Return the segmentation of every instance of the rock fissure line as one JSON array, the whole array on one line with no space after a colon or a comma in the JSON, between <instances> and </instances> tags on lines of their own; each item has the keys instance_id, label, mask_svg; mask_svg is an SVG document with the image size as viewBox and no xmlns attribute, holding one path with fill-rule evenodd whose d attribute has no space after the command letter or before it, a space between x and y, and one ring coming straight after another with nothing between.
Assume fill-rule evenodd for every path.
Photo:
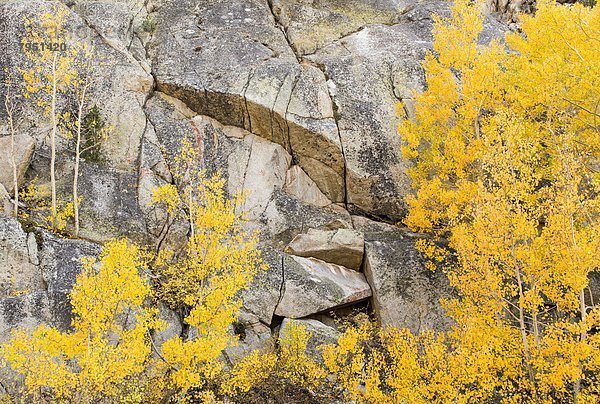
<instances>
[{"instance_id":1,"label":"rock fissure line","mask_svg":"<svg viewBox=\"0 0 600 404\"><path fill-rule=\"evenodd\" d=\"M271 138L275 137L274 136L274 132L275 108L279 99L282 89L291 73L289 73L283 78L282 83L281 87L280 85L279 87L276 95L270 110L270 118ZM280 128L281 133L283 133L283 128L278 124L279 130ZM289 106L289 101L288 104ZM285 150L285 145L284 148Z\"/></svg>"},{"instance_id":2,"label":"rock fissure line","mask_svg":"<svg viewBox=\"0 0 600 404\"><path fill-rule=\"evenodd\" d=\"M273 311L273 315L276 312L282 300L285 293L285 256L281 255L281 271L282 280L280 285L279 294L279 298L275 307Z\"/></svg>"},{"instance_id":3,"label":"rock fissure line","mask_svg":"<svg viewBox=\"0 0 600 404\"><path fill-rule=\"evenodd\" d=\"M242 191L245 190L246 180L247 174L251 159L254 146L254 137L251 138L251 139L249 155L248 154L248 159L246 163L246 166L244 170L244 174L242 184Z\"/></svg>"},{"instance_id":4,"label":"rock fissure line","mask_svg":"<svg viewBox=\"0 0 600 404\"><path fill-rule=\"evenodd\" d=\"M254 69L249 72L247 81L242 91L242 96L244 101L245 111L242 124L245 128L246 124L246 118L247 116L248 123L248 127L243 129L248 130L251 134L252 132L252 120L249 109L248 105L248 101L246 95L246 93L250 85L251 80L254 76L255 71Z\"/></svg>"},{"instance_id":5,"label":"rock fissure line","mask_svg":"<svg viewBox=\"0 0 600 404\"><path fill-rule=\"evenodd\" d=\"M268 7L273 18L274 22L277 27L282 33L290 49L294 55L298 63L301 63L301 54L300 56L295 47L289 38L287 33L287 29L281 23L275 12L273 2L272 0L266 0Z\"/></svg>"},{"instance_id":6,"label":"rock fissure line","mask_svg":"<svg viewBox=\"0 0 600 404\"><path fill-rule=\"evenodd\" d=\"M339 122L341 118L339 114L339 108L335 100L330 88L330 82L333 83L327 72L326 67L322 64L311 61L309 62L321 71L325 78L328 95L332 106L333 113L333 117L336 127L340 144L340 149L342 154L343 168L344 175L343 176L344 204L345 209L348 211L349 206L348 195L348 173L346 157L343 139L342 138Z\"/></svg>"},{"instance_id":7,"label":"rock fissure line","mask_svg":"<svg viewBox=\"0 0 600 404\"><path fill-rule=\"evenodd\" d=\"M289 150L292 160L293 164L298 164L298 160L295 154L291 143L290 130L290 124L288 119L288 115L289 107L291 103L293 96L295 90L300 79L301 73L299 73L295 78L291 88L290 95L286 107L283 118L286 124L286 146L286 150Z\"/></svg>"},{"instance_id":8,"label":"rock fissure line","mask_svg":"<svg viewBox=\"0 0 600 404\"><path fill-rule=\"evenodd\" d=\"M128 46L127 44L127 49L129 52L133 44L134 39L137 37L143 45L143 43L135 31L134 27L134 23L135 19L139 16L143 9L147 7L147 0L145 0L143 4L137 12L130 18L129 25L127 31L132 33L131 34L131 41L130 39Z\"/></svg>"},{"instance_id":9,"label":"rock fissure line","mask_svg":"<svg viewBox=\"0 0 600 404\"><path fill-rule=\"evenodd\" d=\"M128 59L133 60L143 71L147 71L142 65L128 50L120 49L116 46L108 39L102 34L100 30L85 17L76 11L74 5L70 6L66 3L62 3L68 8L83 21L85 25L89 28L99 37L102 42L110 48L119 53L123 55Z\"/></svg>"}]
</instances>

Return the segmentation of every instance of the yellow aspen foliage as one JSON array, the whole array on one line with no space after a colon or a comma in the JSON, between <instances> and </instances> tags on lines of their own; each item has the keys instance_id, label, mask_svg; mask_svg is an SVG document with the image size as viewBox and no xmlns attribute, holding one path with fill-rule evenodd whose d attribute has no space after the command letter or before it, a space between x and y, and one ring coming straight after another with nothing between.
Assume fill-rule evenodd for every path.
<instances>
[{"instance_id":1,"label":"yellow aspen foliage","mask_svg":"<svg viewBox=\"0 0 600 404\"><path fill-rule=\"evenodd\" d=\"M71 301L73 308L73 332L64 332L42 325L31 332L16 331L9 342L0 347L2 361L23 378L26 389L23 399L35 402L50 401L88 402L126 397L132 398L131 390L149 364L151 349L149 330L161 326L156 319L156 310L144 308L144 302L151 294L150 284L139 275L139 269L146 264L146 259L138 247L124 240L115 240L106 244L97 262L90 258L84 260L83 271L78 277L71 294Z\"/></svg>"},{"instance_id":2,"label":"yellow aspen foliage","mask_svg":"<svg viewBox=\"0 0 600 404\"><path fill-rule=\"evenodd\" d=\"M434 50L423 62L429 88L421 94L415 94L415 120L401 123L399 130L405 142L402 152L416 163L410 173L416 193L408 198L409 214L405 223L415 230L448 240L448 247L441 253L425 242L420 246L425 255L439 263L442 256L454 262L443 268L460 296L445 303L456 324L446 337L449 350L450 384L456 391L455 401L488 400L551 402L598 402L600 385L600 336L597 331L600 308L589 298L588 278L600 269L600 128L599 124L600 86L600 9L576 4L564 6L546 0L538 1L535 15L521 16L521 33L507 33L504 44L497 41L481 46L477 41L483 20L479 5L465 0L456 1L450 20L436 19ZM439 395L434 401L448 401Z\"/></svg>"},{"instance_id":3,"label":"yellow aspen foliage","mask_svg":"<svg viewBox=\"0 0 600 404\"><path fill-rule=\"evenodd\" d=\"M21 70L23 81L23 97L40 110L51 125L49 136L51 197L50 218L52 230L64 230L64 212L59 212L59 202L57 198L56 181L57 142L59 137L70 138L76 132L76 164L72 211L75 218L75 234L79 229L79 197L77 193L77 182L81 136L82 107L76 117L65 111L68 98L75 94L79 105L84 106L91 68L92 48L89 43L77 40L70 34L67 26L70 10L62 4L52 6L52 10L24 19L25 33L21 41L26 63ZM79 131L72 130L72 120L79 122Z\"/></svg>"},{"instance_id":4,"label":"yellow aspen foliage","mask_svg":"<svg viewBox=\"0 0 600 404\"><path fill-rule=\"evenodd\" d=\"M289 323L281 330L278 342L278 349L274 351L256 351L246 356L227 373L221 386L224 395L235 398L239 397L256 387L265 389L274 390L286 385L296 388L303 388L315 391L322 387L327 373L325 369L316 362L315 358L310 357L307 352L307 345L312 335L303 324Z\"/></svg>"},{"instance_id":5,"label":"yellow aspen foliage","mask_svg":"<svg viewBox=\"0 0 600 404\"><path fill-rule=\"evenodd\" d=\"M334 345L326 346L323 357L328 370L335 376L337 387L348 401L372 403L469 403L478 402L521 403L597 403L600 399L600 311L588 287L589 275L600 270L600 93L600 52L600 9L576 4L563 6L546 0L538 1L535 15L521 17L522 32L507 34L504 43L477 44L483 21L480 5L467 0L456 0L450 19L435 18L434 49L424 60L428 88L415 96L415 119L403 121L398 129L404 140L403 154L415 162L410 172L415 193L407 198L409 213L405 223L414 230L430 234L431 238L416 244L434 269L445 271L458 296L442 302L455 324L446 332L425 331L415 335L406 330L379 328L369 322L349 328Z\"/></svg>"},{"instance_id":6,"label":"yellow aspen foliage","mask_svg":"<svg viewBox=\"0 0 600 404\"><path fill-rule=\"evenodd\" d=\"M227 198L225 191L225 182L217 175L209 177L199 167L197 151L189 141L184 138L181 151L172 168L176 184L168 184L156 189L153 195L153 203L164 206L171 217L186 220L190 227L187 243L183 251L177 252L161 251L153 267L161 278L157 295L174 309L181 310L185 315L184 321L191 327L191 337L186 340L177 337L164 343L162 347L162 355L169 367L169 378L172 385L183 397L190 392L208 392L221 374L224 366L221 357L222 350L236 343L236 338L227 331L235 320L242 303L238 295L241 289L247 286L258 271L264 268L257 245L257 236L245 230L244 212L238 212L243 197Z\"/></svg>"},{"instance_id":7,"label":"yellow aspen foliage","mask_svg":"<svg viewBox=\"0 0 600 404\"><path fill-rule=\"evenodd\" d=\"M301 324L290 323L283 329L279 339L279 349L278 376L297 386L308 388L317 388L328 374L307 354L307 346L312 334Z\"/></svg>"},{"instance_id":8,"label":"yellow aspen foliage","mask_svg":"<svg viewBox=\"0 0 600 404\"><path fill-rule=\"evenodd\" d=\"M272 352L267 352L255 351L244 357L239 363L238 362L228 374L226 379L222 384L221 389L224 394L230 397L234 397L249 391L254 387L274 376L278 358L276 354Z\"/></svg>"}]
</instances>

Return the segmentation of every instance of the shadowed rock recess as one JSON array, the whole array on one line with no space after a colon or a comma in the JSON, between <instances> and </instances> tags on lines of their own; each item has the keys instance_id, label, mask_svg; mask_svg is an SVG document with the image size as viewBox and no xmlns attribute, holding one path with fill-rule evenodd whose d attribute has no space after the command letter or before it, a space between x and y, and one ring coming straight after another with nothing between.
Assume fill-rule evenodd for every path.
<instances>
[{"instance_id":1,"label":"shadowed rock recess","mask_svg":"<svg viewBox=\"0 0 600 404\"><path fill-rule=\"evenodd\" d=\"M406 160L401 156L396 103L403 100L407 116L411 116L413 92L425 88L421 60L432 45L432 13L446 14L450 5L442 1L374 0L173 0L72 1L0 0L0 80L8 72L18 73L27 63L21 46L25 19L58 7L66 9L70 40L87 41L94 46L94 85L89 105L97 104L110 134L101 146L102 159L85 159L81 165L81 240L65 239L8 217L0 217L0 339L6 339L11 328L46 323L69 328L70 310L67 295L81 266L80 257L98 254L102 242L121 235L153 248L180 247L189 229L185 223L168 222L165 212L149 206L153 188L172 181L171 167L185 137L193 137L204 169L224 176L229 194L247 190L248 227L260 231L260 245L270 269L260 274L242 295L245 304L237 326L245 327L240 347L224 353L233 364L248 350L267 345L282 323L305 323L322 341L331 342L338 335L332 318L356 308L369 310L384 323L418 330L443 328L449 325L438 300L452 293L441 272L429 273L414 245L419 236L392 224L400 222L405 214L404 198L410 191ZM15 156L21 185L35 180L40 189L49 189L49 120L26 103L18 133ZM13 188L7 116L3 110L0 114L0 211L8 215ZM71 142L59 141L57 171L59 196L68 199L74 163ZM171 325L155 337L159 344L172 335L185 334L178 315L161 306L161 314ZM501 33L502 27L489 23L486 32L489 38Z\"/></svg>"}]
</instances>

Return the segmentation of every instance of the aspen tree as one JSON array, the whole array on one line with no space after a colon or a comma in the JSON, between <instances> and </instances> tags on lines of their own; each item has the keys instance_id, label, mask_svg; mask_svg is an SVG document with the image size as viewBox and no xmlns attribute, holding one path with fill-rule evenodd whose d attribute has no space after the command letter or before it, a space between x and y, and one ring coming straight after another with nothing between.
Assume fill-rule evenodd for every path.
<instances>
[{"instance_id":1,"label":"aspen tree","mask_svg":"<svg viewBox=\"0 0 600 404\"><path fill-rule=\"evenodd\" d=\"M22 45L28 64L22 71L25 98L41 109L45 116L50 119L50 164L51 206L51 222L52 228L57 229L59 220L56 186L57 138L61 133L60 125L66 118L59 110L59 97L68 92L77 76L77 72L75 64L79 50L77 46L70 46L65 27L69 13L68 8L58 5L53 8L52 12L46 12L36 17L25 19L26 33L22 40Z\"/></svg>"},{"instance_id":2,"label":"aspen tree","mask_svg":"<svg viewBox=\"0 0 600 404\"><path fill-rule=\"evenodd\" d=\"M201 168L197 150L188 139L184 137L180 152L171 168L176 184L167 184L156 189L152 197L153 203L164 206L171 216L188 221L190 228L187 243L183 251L177 253L166 250L160 252L154 267L160 277L158 296L173 308L182 311L185 322L194 330L194 337L187 340L177 337L164 343L161 349L162 356L169 365L169 382L183 397L192 392L207 401L215 393L211 387L223 370L224 364L220 359L221 351L235 343L235 338L228 331L242 305L238 293L251 282L257 272L265 267L258 251L256 234L245 230L245 212L237 212L243 198L240 194L230 199L225 196L225 181L217 175L209 177Z\"/></svg>"},{"instance_id":3,"label":"aspen tree","mask_svg":"<svg viewBox=\"0 0 600 404\"><path fill-rule=\"evenodd\" d=\"M450 19L435 18L433 51L424 58L427 90L414 96L416 119L403 121L398 129L404 141L403 154L415 163L409 172L415 193L407 198L409 213L405 221L409 228L432 236L417 243L433 270L443 270L459 296L442 302L455 324L448 332L412 334L406 330L353 327L336 344L325 349L325 360L329 370L337 376L347 397L358 402L465 403L472 402L597 403L600 399L600 309L588 289L589 275L600 270L600 94L600 55L597 50L600 37L600 9L577 4L563 5L544 0L538 1L535 15L520 17L522 33L508 33L503 43L479 44L483 20L479 4L464 0L455 1Z\"/></svg>"},{"instance_id":4,"label":"aspen tree","mask_svg":"<svg viewBox=\"0 0 600 404\"><path fill-rule=\"evenodd\" d=\"M12 78L9 76L5 84L6 90L4 103L7 116L10 140L10 160L12 172L13 200L13 215L18 218L19 198L19 190L17 166L15 158L15 144L16 130L15 115L17 111L12 88L13 87Z\"/></svg>"},{"instance_id":5,"label":"aspen tree","mask_svg":"<svg viewBox=\"0 0 600 404\"><path fill-rule=\"evenodd\" d=\"M144 307L144 303L151 295L150 284L138 273L145 264L146 256L138 247L125 240L117 240L106 243L98 261L90 258L84 260L82 273L78 276L70 296L74 314L73 331L62 332L43 324L32 331L15 330L10 341L0 346L0 355L3 362L23 377L25 390L22 396L17 395L12 398L30 402L98 402L104 400L118 400L127 395L131 387L149 366L151 349L149 329L161 327L161 323L156 320L156 310Z\"/></svg>"},{"instance_id":6,"label":"aspen tree","mask_svg":"<svg viewBox=\"0 0 600 404\"><path fill-rule=\"evenodd\" d=\"M91 68L93 49L84 44L81 48L80 53L80 57L84 59L80 63L79 70L79 75L78 79L74 81L74 91L77 96L77 112L75 124L75 154L74 175L72 187L72 194L74 213L74 236L78 237L80 228L79 211L80 198L78 191L79 170L81 157L84 152L97 145L92 145L87 147L82 150L82 127L84 123L87 99L91 84Z\"/></svg>"}]
</instances>

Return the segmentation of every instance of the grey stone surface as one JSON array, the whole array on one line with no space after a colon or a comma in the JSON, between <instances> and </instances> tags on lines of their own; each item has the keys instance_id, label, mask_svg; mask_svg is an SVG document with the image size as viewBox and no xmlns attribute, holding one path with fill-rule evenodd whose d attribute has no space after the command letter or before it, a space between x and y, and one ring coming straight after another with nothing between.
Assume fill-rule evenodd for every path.
<instances>
[{"instance_id":1,"label":"grey stone surface","mask_svg":"<svg viewBox=\"0 0 600 404\"><path fill-rule=\"evenodd\" d=\"M316 259L290 256L284 258L284 283L282 296L275 312L277 316L292 318L300 318L364 300L371 296L371 290L363 274L334 264L330 264Z\"/></svg>"},{"instance_id":2,"label":"grey stone surface","mask_svg":"<svg viewBox=\"0 0 600 404\"><path fill-rule=\"evenodd\" d=\"M138 204L138 175L125 171L117 170L98 165L83 163L80 169L79 194L83 197L80 207L81 214L80 233L81 237L98 242L104 242L110 239L120 237L127 237L142 244L151 241L151 236L148 232L143 214ZM68 188L63 191L68 195Z\"/></svg>"},{"instance_id":3,"label":"grey stone surface","mask_svg":"<svg viewBox=\"0 0 600 404\"><path fill-rule=\"evenodd\" d=\"M0 216L8 216L13 214L13 205L11 201L11 197L2 184L0 184Z\"/></svg>"},{"instance_id":4,"label":"grey stone surface","mask_svg":"<svg viewBox=\"0 0 600 404\"><path fill-rule=\"evenodd\" d=\"M158 304L158 318L164 322L165 327L160 330L154 330L152 334L153 348L153 355L157 357L158 356L158 352L163 343L171 339L182 335L183 326L179 316L177 313L169 309L164 303L160 302Z\"/></svg>"},{"instance_id":5,"label":"grey stone surface","mask_svg":"<svg viewBox=\"0 0 600 404\"><path fill-rule=\"evenodd\" d=\"M12 141L10 136L0 137L0 183L7 191L12 193L14 188L13 165L13 159L16 166L18 184L22 184L22 182L34 151L35 147L35 143L33 138L26 134L18 134ZM14 153L10 145L14 144Z\"/></svg>"},{"instance_id":6,"label":"grey stone surface","mask_svg":"<svg viewBox=\"0 0 600 404\"><path fill-rule=\"evenodd\" d=\"M170 1L156 13L160 22L154 45L151 49L159 90L182 100L198 114L212 117L224 124L243 128L255 134L279 144L286 149L326 195L334 202L342 202L344 198L344 171L343 154L331 103L323 73L311 65L299 64L284 35L277 27L266 0L229 0L217 2ZM160 29L162 24L169 29Z\"/></svg>"},{"instance_id":7,"label":"grey stone surface","mask_svg":"<svg viewBox=\"0 0 600 404\"><path fill-rule=\"evenodd\" d=\"M267 245L260 245L263 261L269 266L266 270L259 273L248 287L240 292L240 295L243 300L245 311L254 316L263 323L269 325L272 323L274 313L281 297L282 285L284 277L283 270L283 254L275 249Z\"/></svg>"},{"instance_id":8,"label":"grey stone surface","mask_svg":"<svg viewBox=\"0 0 600 404\"><path fill-rule=\"evenodd\" d=\"M0 217L0 298L10 297L19 294L28 294L43 288L43 279L39 268L35 265L37 258L37 251L32 251L33 247L28 242L28 235L23 229L21 225L16 219L9 217Z\"/></svg>"},{"instance_id":9,"label":"grey stone surface","mask_svg":"<svg viewBox=\"0 0 600 404\"><path fill-rule=\"evenodd\" d=\"M237 363L245 356L256 351L269 351L275 348L275 341L272 337L271 330L268 326L261 322L257 317L243 310L239 314L237 320L230 329L231 333L237 336L237 344L231 347L226 348L223 355L228 359L229 364L233 365Z\"/></svg>"},{"instance_id":10,"label":"grey stone surface","mask_svg":"<svg viewBox=\"0 0 600 404\"><path fill-rule=\"evenodd\" d=\"M382 324L400 327L407 327L416 332L427 329L441 330L447 328L451 323L440 304L440 298L451 297L453 292L443 272L439 271L433 272L426 268L421 254L415 247L415 242L423 236L398 227L376 224L364 219L353 218L357 229L365 232L365 253L364 272L373 292L373 305L376 313Z\"/></svg>"},{"instance_id":11,"label":"grey stone surface","mask_svg":"<svg viewBox=\"0 0 600 404\"><path fill-rule=\"evenodd\" d=\"M85 257L97 257L101 251L101 247L97 244L82 240L62 239L46 231L41 231L40 268L43 276L45 288L48 292L58 292L69 293L83 267L81 260Z\"/></svg>"},{"instance_id":12,"label":"grey stone surface","mask_svg":"<svg viewBox=\"0 0 600 404\"><path fill-rule=\"evenodd\" d=\"M303 257L313 257L331 263L337 264L346 267L350 269L359 270L362 262L364 250L364 238L360 233L350 229L326 230L310 229L307 233L296 236L286 248L286 252L295 255Z\"/></svg>"},{"instance_id":13,"label":"grey stone surface","mask_svg":"<svg viewBox=\"0 0 600 404\"><path fill-rule=\"evenodd\" d=\"M273 11L286 33L293 48L301 55L312 54L320 48L332 42L359 30L368 25L375 24L392 24L397 22L402 13L406 10L406 6L414 3L413 1L399 0L331 0L310 1L304 0L271 0Z\"/></svg>"},{"instance_id":14,"label":"grey stone surface","mask_svg":"<svg viewBox=\"0 0 600 404\"><path fill-rule=\"evenodd\" d=\"M324 71L328 79L329 90L336 106L337 120L346 162L347 201L351 210L394 219L402 217L405 211L403 199L410 190L410 183L406 173L409 163L401 154L401 139L396 130L400 119L396 113L396 104L400 101L410 103L413 90L423 89L424 77L420 62L431 45L429 38L424 38L409 25L399 24L394 26L376 25L369 26L330 45L307 57Z\"/></svg>"},{"instance_id":15,"label":"grey stone surface","mask_svg":"<svg viewBox=\"0 0 600 404\"><path fill-rule=\"evenodd\" d=\"M287 170L285 184L283 190L289 195L294 197L300 201L318 207L326 207L331 205L332 203L320 190L313 181L304 171L299 165L294 165Z\"/></svg>"},{"instance_id":16,"label":"grey stone surface","mask_svg":"<svg viewBox=\"0 0 600 404\"><path fill-rule=\"evenodd\" d=\"M19 329L26 329L31 330L43 323L52 324L54 321L51 308L51 303L47 293L42 291L38 291L30 294L0 299L0 342L6 341L10 338L12 330Z\"/></svg>"},{"instance_id":17,"label":"grey stone surface","mask_svg":"<svg viewBox=\"0 0 600 404\"><path fill-rule=\"evenodd\" d=\"M0 341L9 339L11 329L20 328L31 329L41 324L45 324L63 330L68 329L71 325L72 310L69 299L69 294L76 279L82 268L81 259L85 256L96 257L100 251L100 246L86 241L59 238L44 230L36 229L35 232L26 233L14 218L0 218L0 274L2 274L2 295L0 295ZM7 274L12 277L8 284L4 282Z\"/></svg>"}]
</instances>

